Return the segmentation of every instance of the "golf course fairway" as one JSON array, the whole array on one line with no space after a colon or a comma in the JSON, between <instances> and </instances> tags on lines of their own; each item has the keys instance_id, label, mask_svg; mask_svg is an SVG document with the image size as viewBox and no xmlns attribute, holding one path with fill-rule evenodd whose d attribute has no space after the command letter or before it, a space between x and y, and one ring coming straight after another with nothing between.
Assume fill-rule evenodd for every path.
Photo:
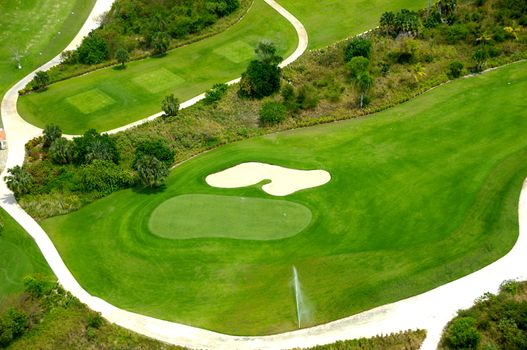
<instances>
[{"instance_id":1,"label":"golf course fairway","mask_svg":"<svg viewBox=\"0 0 527 350\"><path fill-rule=\"evenodd\" d=\"M367 117L274 134L227 145L203 154L176 167L167 180L166 187L156 191L137 189L123 190L86 206L77 212L45 220L42 224L75 277L87 291L119 307L155 317L231 334L258 335L294 330L297 325L291 266L296 266L305 302L303 327L324 323L423 292L474 271L494 261L508 252L518 237L518 198L523 180L527 175L527 102L524 97L527 86L527 61L468 78L453 81L394 108ZM207 186L205 176L245 162L261 162L296 169L322 169L331 173L331 181L322 186L300 191L279 199L308 208L312 217L305 228L282 239L240 239L236 237L164 238L150 232L149 225L154 211L168 199L190 195L225 196L277 200L260 189L263 183L243 188L224 189ZM181 208L170 215L185 216L187 211Z\"/></svg>"}]
</instances>

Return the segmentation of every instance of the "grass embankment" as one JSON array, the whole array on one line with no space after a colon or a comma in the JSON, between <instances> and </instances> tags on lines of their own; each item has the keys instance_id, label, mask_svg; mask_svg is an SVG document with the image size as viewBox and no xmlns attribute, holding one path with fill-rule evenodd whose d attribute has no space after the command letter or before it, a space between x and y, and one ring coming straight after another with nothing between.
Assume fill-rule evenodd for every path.
<instances>
[{"instance_id":1,"label":"grass embankment","mask_svg":"<svg viewBox=\"0 0 527 350\"><path fill-rule=\"evenodd\" d=\"M171 51L164 57L130 62L125 70L116 70L112 68L101 69L83 76L70 79L51 85L47 91L24 96L19 99L19 112L28 122L41 127L50 123L60 125L65 133L80 134L90 127L103 131L118 127L159 112L162 98L171 93L183 101L195 96L210 88L214 84L231 80L239 76L253 57L256 44L262 40L271 40L277 45L279 53L285 57L295 50L297 43L296 32L290 23L262 0L255 0L250 10L241 21L220 34Z\"/></svg>"},{"instance_id":2,"label":"grass embankment","mask_svg":"<svg viewBox=\"0 0 527 350\"><path fill-rule=\"evenodd\" d=\"M280 0L279 2L302 22L308 32L310 49L318 49L363 32L368 30L378 25L378 20L383 12L388 11L394 11L404 8L416 10L422 8L427 5L425 1L400 0L390 1L381 0L365 1L350 1L328 0L324 1L310 0Z\"/></svg>"},{"instance_id":3,"label":"grass embankment","mask_svg":"<svg viewBox=\"0 0 527 350\"><path fill-rule=\"evenodd\" d=\"M527 170L527 138L527 120L524 115L527 84L527 63L518 63L479 76L452 82L402 105L366 118L280 133L228 145L202 155L177 167L169 178L165 189L155 193L132 190L120 191L70 214L46 220L42 223L77 279L90 292L118 306L148 315L229 333L244 334L265 334L295 329L296 313L291 281L291 265L297 267L310 316L301 322L305 327L333 320L425 291L474 271L504 255L514 245L518 232L517 213L518 195ZM271 241L251 241L213 238L209 239L169 240L152 235L148 229L148 221L154 209L167 199L184 194L205 194L270 198L256 186L240 189L218 189L207 186L203 178L209 174L246 161L260 161L299 169L325 169L331 173L332 181L324 186L296 193L285 198L308 207L314 215L309 227L294 237Z\"/></svg>"},{"instance_id":4,"label":"grass embankment","mask_svg":"<svg viewBox=\"0 0 527 350\"><path fill-rule=\"evenodd\" d=\"M43 257L32 239L3 209L0 209L0 220L4 226L0 233L0 304L4 301L6 297L12 294L20 292L23 288L23 277L30 274L38 274L45 278L53 278L52 273Z\"/></svg>"},{"instance_id":5,"label":"grass embankment","mask_svg":"<svg viewBox=\"0 0 527 350\"><path fill-rule=\"evenodd\" d=\"M24 76L59 53L74 37L84 22L93 7L95 0L57 0L18 0L0 2L0 29L0 72L0 96L3 96L9 87ZM47 278L52 278L52 274L34 242L20 226L4 211L0 208L0 220L4 223L4 228L0 234L0 303L10 294L20 292L22 288L22 278L26 275L32 273L38 273ZM21 62L22 70L17 68L12 55L17 52L21 55Z\"/></svg>"}]
</instances>

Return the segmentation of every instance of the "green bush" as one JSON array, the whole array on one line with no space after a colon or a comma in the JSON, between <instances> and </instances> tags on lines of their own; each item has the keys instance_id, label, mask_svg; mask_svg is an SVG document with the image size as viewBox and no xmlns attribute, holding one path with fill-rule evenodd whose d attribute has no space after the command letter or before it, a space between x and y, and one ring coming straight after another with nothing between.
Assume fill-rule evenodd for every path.
<instances>
[{"instance_id":1,"label":"green bush","mask_svg":"<svg viewBox=\"0 0 527 350\"><path fill-rule=\"evenodd\" d=\"M298 89L297 98L296 97L298 107L304 110L316 108L319 102L319 97L314 87L310 85L304 85Z\"/></svg>"},{"instance_id":2,"label":"green bush","mask_svg":"<svg viewBox=\"0 0 527 350\"><path fill-rule=\"evenodd\" d=\"M481 339L481 335L478 331L476 327L476 320L471 317L463 317L457 318L448 326L446 333L446 339L449 345L454 349L476 349Z\"/></svg>"},{"instance_id":3,"label":"green bush","mask_svg":"<svg viewBox=\"0 0 527 350\"><path fill-rule=\"evenodd\" d=\"M285 120L286 114L286 109L284 105L280 103L271 101L264 103L259 112L259 119L261 125L274 125L280 123Z\"/></svg>"},{"instance_id":4,"label":"green bush","mask_svg":"<svg viewBox=\"0 0 527 350\"><path fill-rule=\"evenodd\" d=\"M133 182L132 176L126 171L111 161L97 159L89 164L84 165L80 168L79 179L84 191L88 192L95 191L104 194L109 194L119 189L129 187Z\"/></svg>"},{"instance_id":5,"label":"green bush","mask_svg":"<svg viewBox=\"0 0 527 350\"><path fill-rule=\"evenodd\" d=\"M221 84L215 84L210 90L206 91L204 101L205 104L212 104L219 101L224 96L228 89L228 85L223 83L219 83Z\"/></svg>"},{"instance_id":6,"label":"green bush","mask_svg":"<svg viewBox=\"0 0 527 350\"><path fill-rule=\"evenodd\" d=\"M48 155L54 164L67 164L73 161L74 157L74 151L73 142L68 140L62 137L53 141L48 151Z\"/></svg>"},{"instance_id":7,"label":"green bush","mask_svg":"<svg viewBox=\"0 0 527 350\"><path fill-rule=\"evenodd\" d=\"M464 65L460 62L456 61L451 63L450 64L448 70L447 75L449 78L450 79L455 79L460 77L463 71Z\"/></svg>"},{"instance_id":8,"label":"green bush","mask_svg":"<svg viewBox=\"0 0 527 350\"><path fill-rule=\"evenodd\" d=\"M85 135L73 139L73 147L75 162L78 164L86 164L91 162L96 159L101 160L106 160L118 163L120 156L115 144L115 141L106 134L99 134L95 129L90 129L83 134Z\"/></svg>"},{"instance_id":9,"label":"green bush","mask_svg":"<svg viewBox=\"0 0 527 350\"><path fill-rule=\"evenodd\" d=\"M151 140L147 140L142 142L137 145L135 153L134 168L139 158L145 155L153 156L164 163L168 166L172 165L174 161L175 152L167 145L165 139L155 139Z\"/></svg>"},{"instance_id":10,"label":"green bush","mask_svg":"<svg viewBox=\"0 0 527 350\"><path fill-rule=\"evenodd\" d=\"M369 59L371 58L372 46L371 40L367 38L360 36L362 37L356 37L350 40L345 47L344 56L345 54L345 61L348 62L354 57L361 56Z\"/></svg>"},{"instance_id":11,"label":"green bush","mask_svg":"<svg viewBox=\"0 0 527 350\"><path fill-rule=\"evenodd\" d=\"M96 31L92 31L89 35L84 38L81 44L77 50L77 55L78 63L86 64L91 65L100 63L110 58L108 47L106 42Z\"/></svg>"},{"instance_id":12,"label":"green bush","mask_svg":"<svg viewBox=\"0 0 527 350\"><path fill-rule=\"evenodd\" d=\"M469 34L469 29L462 23L456 23L449 27L447 33L447 39L448 43L453 44L457 42L466 40Z\"/></svg>"},{"instance_id":13,"label":"green bush","mask_svg":"<svg viewBox=\"0 0 527 350\"><path fill-rule=\"evenodd\" d=\"M239 91L242 96L260 99L264 97L269 96L276 92L280 89L280 84L281 70L278 66L265 63L257 60L250 61L250 63L246 71L242 75L240 83L240 90Z\"/></svg>"}]
</instances>

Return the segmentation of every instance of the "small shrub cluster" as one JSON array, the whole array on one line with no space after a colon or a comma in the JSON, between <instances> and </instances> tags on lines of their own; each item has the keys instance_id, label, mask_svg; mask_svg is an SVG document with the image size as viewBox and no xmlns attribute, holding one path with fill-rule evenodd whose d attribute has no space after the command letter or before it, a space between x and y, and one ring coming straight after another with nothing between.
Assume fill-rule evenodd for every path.
<instances>
[{"instance_id":1,"label":"small shrub cluster","mask_svg":"<svg viewBox=\"0 0 527 350\"><path fill-rule=\"evenodd\" d=\"M444 331L439 349L443 350L456 349L527 349L527 282L505 281L501 287L498 295L488 293L478 299L472 308L458 312L458 316L449 323Z\"/></svg>"},{"instance_id":2,"label":"small shrub cluster","mask_svg":"<svg viewBox=\"0 0 527 350\"><path fill-rule=\"evenodd\" d=\"M158 341L141 336L112 324L103 319L100 314L90 310L69 293L63 290L58 284L35 277L25 277L25 292L19 295L8 298L0 307L0 348L7 348L15 350L36 349L48 350L57 349L130 349L183 350L183 348L166 344Z\"/></svg>"}]
</instances>

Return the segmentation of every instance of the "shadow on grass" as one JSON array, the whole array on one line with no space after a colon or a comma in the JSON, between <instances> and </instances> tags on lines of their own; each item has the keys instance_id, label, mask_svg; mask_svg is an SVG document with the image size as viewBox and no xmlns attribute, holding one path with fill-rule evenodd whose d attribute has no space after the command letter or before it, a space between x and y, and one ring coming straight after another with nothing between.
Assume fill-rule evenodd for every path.
<instances>
[{"instance_id":1,"label":"shadow on grass","mask_svg":"<svg viewBox=\"0 0 527 350\"><path fill-rule=\"evenodd\" d=\"M162 193L166 190L167 186L164 184L154 187L140 186L136 186L131 189L135 193L143 195L155 195L161 193Z\"/></svg>"},{"instance_id":2,"label":"shadow on grass","mask_svg":"<svg viewBox=\"0 0 527 350\"><path fill-rule=\"evenodd\" d=\"M112 69L115 71L121 71L126 69L126 65L116 65L118 66L114 66Z\"/></svg>"}]
</instances>

